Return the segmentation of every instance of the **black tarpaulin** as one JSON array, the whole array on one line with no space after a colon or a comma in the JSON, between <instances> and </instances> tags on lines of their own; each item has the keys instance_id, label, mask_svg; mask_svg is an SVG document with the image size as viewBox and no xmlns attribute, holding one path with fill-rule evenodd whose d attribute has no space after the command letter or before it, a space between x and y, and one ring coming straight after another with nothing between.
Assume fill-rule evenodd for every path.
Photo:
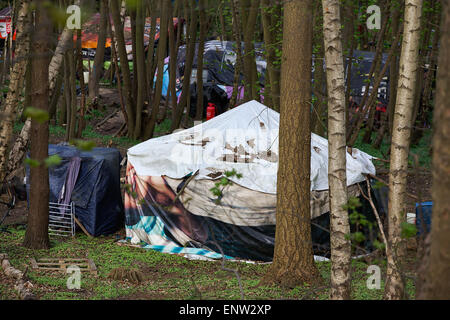
<instances>
[{"instance_id":1,"label":"black tarpaulin","mask_svg":"<svg viewBox=\"0 0 450 320\"><path fill-rule=\"evenodd\" d=\"M81 163L77 179L70 199L75 203L75 215L80 221L89 233L94 236L107 235L115 232L122 227L124 219L124 214L122 198L120 188L120 166L121 156L119 150L112 148L95 148L91 151L87 152L81 151L74 147L69 146L49 145L49 156L57 154L62 158L61 164L49 168L50 198L50 202L58 202L58 198L65 183L71 157L81 157ZM29 191L29 171L27 168L27 188Z\"/></svg>"}]
</instances>

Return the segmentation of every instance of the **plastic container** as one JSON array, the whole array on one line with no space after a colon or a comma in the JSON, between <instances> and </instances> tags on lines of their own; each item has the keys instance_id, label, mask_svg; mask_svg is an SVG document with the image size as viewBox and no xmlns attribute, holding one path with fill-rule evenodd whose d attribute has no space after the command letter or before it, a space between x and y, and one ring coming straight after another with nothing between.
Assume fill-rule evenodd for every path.
<instances>
[{"instance_id":1,"label":"plastic container","mask_svg":"<svg viewBox=\"0 0 450 320\"><path fill-rule=\"evenodd\" d=\"M421 203L416 203L416 207L415 211L416 215L416 226L418 231L418 235L421 235L424 231L424 227L425 229L425 233L429 233L431 229L432 211L433 202L423 202Z\"/></svg>"}]
</instances>

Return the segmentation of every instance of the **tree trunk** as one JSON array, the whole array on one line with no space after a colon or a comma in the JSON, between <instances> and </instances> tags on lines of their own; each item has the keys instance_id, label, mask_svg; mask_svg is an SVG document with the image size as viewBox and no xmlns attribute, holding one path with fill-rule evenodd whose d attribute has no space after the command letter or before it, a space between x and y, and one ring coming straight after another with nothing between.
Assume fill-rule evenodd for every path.
<instances>
[{"instance_id":1,"label":"tree trunk","mask_svg":"<svg viewBox=\"0 0 450 320\"><path fill-rule=\"evenodd\" d=\"M80 105L78 119L78 124L76 134L77 139L82 137L82 133L85 127L85 122L84 115L85 117L86 97L86 86L84 80L84 73L81 42L81 29L77 29L77 43L76 56L76 60L78 64L77 68L79 77L80 90L81 94L80 101ZM77 96L75 91L75 93L75 99Z\"/></svg>"},{"instance_id":2,"label":"tree trunk","mask_svg":"<svg viewBox=\"0 0 450 320\"><path fill-rule=\"evenodd\" d=\"M311 79L312 29L312 4L310 0L293 0L284 3L284 14L281 87L281 104L279 138L279 162L277 182L277 202L275 244L273 262L263 279L263 283L277 283L291 287L308 283L317 282L320 276L313 257L311 232L310 193L311 132L310 127Z\"/></svg>"},{"instance_id":3,"label":"tree trunk","mask_svg":"<svg viewBox=\"0 0 450 320\"><path fill-rule=\"evenodd\" d=\"M197 100L195 120L199 121L202 120L203 114L203 103L204 105L203 96L203 65L204 49L205 39L207 31L207 25L208 23L205 11L205 0L199 0L199 25L200 29L199 38L197 60L197 77L196 81L197 93Z\"/></svg>"},{"instance_id":4,"label":"tree trunk","mask_svg":"<svg viewBox=\"0 0 450 320\"><path fill-rule=\"evenodd\" d=\"M242 44L240 28L241 23L240 20L239 13L237 9L237 0L231 0L230 4L232 12L232 27L234 39L236 43L236 51L235 49L236 57L236 61L234 67L234 74L233 89L232 96L229 103L230 109L236 106L238 102L237 99L239 95L241 74L242 64L243 64L242 59L242 48L241 44Z\"/></svg>"},{"instance_id":5,"label":"tree trunk","mask_svg":"<svg viewBox=\"0 0 450 320\"><path fill-rule=\"evenodd\" d=\"M386 112L382 114L381 125L378 131L377 136L373 144L374 148L378 149L381 145L386 132L389 131L389 137L391 136L392 128L392 121L394 113L397 86L398 72L399 72L398 67L399 66L398 59L399 45L400 41L400 37L398 37L392 42L391 46L395 47L391 61L389 71L389 100ZM395 37L395 36L401 28L400 23L400 5L396 2L392 3L391 19L391 37Z\"/></svg>"},{"instance_id":6,"label":"tree trunk","mask_svg":"<svg viewBox=\"0 0 450 320\"><path fill-rule=\"evenodd\" d=\"M109 15L108 6L108 0L100 0L100 20L98 38L97 46L95 54L93 69L90 75L89 82L89 98L92 102L99 94L99 82L101 73L102 73L104 61L106 39L107 33L107 27Z\"/></svg>"},{"instance_id":7,"label":"tree trunk","mask_svg":"<svg viewBox=\"0 0 450 320\"><path fill-rule=\"evenodd\" d=\"M169 47L170 51L169 70L169 84L170 100L172 113L174 113L177 107L176 82L177 60L178 56L178 52L181 40L182 29L182 25L180 24L181 18L181 0L177 0L175 4L175 13L177 16L178 22L176 35L175 30L173 23L169 22L170 33L169 36ZM169 17L173 16L175 14L171 14Z\"/></svg>"},{"instance_id":8,"label":"tree trunk","mask_svg":"<svg viewBox=\"0 0 450 320\"><path fill-rule=\"evenodd\" d=\"M68 131L69 131L68 140L69 141L75 138L76 129L77 123L77 104L76 81L76 55L73 51L69 51L66 55L69 67L69 71L70 93L71 100L70 101L70 123Z\"/></svg>"},{"instance_id":9,"label":"tree trunk","mask_svg":"<svg viewBox=\"0 0 450 320\"><path fill-rule=\"evenodd\" d=\"M111 0L110 10L114 26L114 31L115 41L117 45L117 50L118 56L120 60L120 65L123 81L123 85L127 114L128 124L127 122L128 134L131 138L134 132L135 122L135 117L134 102L131 89L131 80L130 73L125 45L123 26L120 15L119 4L119 0Z\"/></svg>"},{"instance_id":10,"label":"tree trunk","mask_svg":"<svg viewBox=\"0 0 450 320\"><path fill-rule=\"evenodd\" d=\"M164 68L164 62L167 43L168 27L168 17L171 3L167 1L162 1L162 8L160 23L160 36L157 50L158 62L157 60L158 69L155 89L151 112L149 121L145 129L144 138L149 140L153 135L159 110L162 95L162 91Z\"/></svg>"},{"instance_id":11,"label":"tree trunk","mask_svg":"<svg viewBox=\"0 0 450 320\"><path fill-rule=\"evenodd\" d=\"M399 57L400 49L401 45L397 45L394 53L394 57L391 64L390 71L390 85L389 89L390 93L390 98L387 110L388 114L389 136L390 139L392 137L395 106L396 97L397 93L397 89L399 70ZM400 19L403 6L397 2L393 2L392 21L391 19L392 30L392 34L402 28L402 23ZM396 44L400 44L400 37L396 43Z\"/></svg>"},{"instance_id":12,"label":"tree trunk","mask_svg":"<svg viewBox=\"0 0 450 320\"><path fill-rule=\"evenodd\" d=\"M392 142L390 156L391 156L389 178L389 204L388 208L389 230L389 246L392 252L391 260L388 256L387 267L387 275L385 293L386 299L402 299L404 295L404 283L400 268L400 263L405 253L404 242L401 237L401 227L406 218L406 200L405 202L408 159L411 128L412 111L414 103L414 94L416 87L416 74L419 67L418 58L422 5L422 0L405 0L404 32L400 60L400 74L397 88L396 107L394 116Z\"/></svg>"},{"instance_id":13,"label":"tree trunk","mask_svg":"<svg viewBox=\"0 0 450 320\"><path fill-rule=\"evenodd\" d=\"M37 249L48 249L50 244L48 234L49 194L49 177L48 170L43 161L48 157L48 140L49 136L48 121L41 123L31 120L31 145L30 158L40 162L39 166L30 168L30 207L27 227L24 240L24 246L28 248ZM45 10L44 0L36 0L35 23L35 27L32 45L32 51L35 56L32 62L32 106L48 112L49 92L49 39L48 35L52 33L52 27L49 18L49 13Z\"/></svg>"},{"instance_id":14,"label":"tree trunk","mask_svg":"<svg viewBox=\"0 0 450 320\"><path fill-rule=\"evenodd\" d=\"M241 0L241 6L242 10L241 19L243 31L244 49L244 101L246 102L254 99L259 101L258 79L256 73L256 64L253 41L259 4L259 0Z\"/></svg>"},{"instance_id":15,"label":"tree trunk","mask_svg":"<svg viewBox=\"0 0 450 320\"><path fill-rule=\"evenodd\" d=\"M330 232L331 254L331 299L350 299L351 287L351 245L349 237L350 229L348 213L344 207L347 203L346 151L345 100L345 77L344 73L342 39L339 0L323 0L323 26L326 69L327 85L329 90L328 105L328 147L329 151L328 166L328 173L330 204Z\"/></svg>"},{"instance_id":16,"label":"tree trunk","mask_svg":"<svg viewBox=\"0 0 450 320\"><path fill-rule=\"evenodd\" d=\"M387 27L388 18L386 14L387 10L386 8L383 15L385 18L383 19L381 29L378 33L375 56L370 69L368 76L370 82L366 82L364 94L362 100L360 104L360 111L352 116L352 120L353 126L350 126L347 132L347 137L348 145L352 146L355 143L365 119L365 116L370 108L370 104L366 101L371 98L369 96L377 95L377 91L374 87L369 95L370 85L373 85L375 88L376 83L372 83L372 79L377 66L379 62L382 58L382 53L384 40Z\"/></svg>"},{"instance_id":17,"label":"tree trunk","mask_svg":"<svg viewBox=\"0 0 450 320\"><path fill-rule=\"evenodd\" d=\"M450 199L449 195L450 179L450 110L448 102L450 98L450 73L447 67L450 63L450 37L448 32L441 32L439 55L436 92L436 100L433 124L434 128L432 169L433 173L432 200L433 198L433 211L431 231L431 243L429 261L424 290L418 293L418 299L450 299ZM450 26L450 4L443 0L441 30L449 30Z\"/></svg>"},{"instance_id":18,"label":"tree trunk","mask_svg":"<svg viewBox=\"0 0 450 320\"><path fill-rule=\"evenodd\" d=\"M155 42L154 40L156 32L156 25L157 13L155 0L149 1L149 8L151 16L151 28L150 32L148 49L147 53L146 70L147 75L148 95L148 101L152 101L151 97L153 90L154 72L155 68L154 63L154 52Z\"/></svg>"},{"instance_id":19,"label":"tree trunk","mask_svg":"<svg viewBox=\"0 0 450 320\"><path fill-rule=\"evenodd\" d=\"M314 52L314 71L313 92L316 98L316 102L313 107L311 126L313 132L323 137L326 135L326 127L327 97L327 84L324 66L325 53L324 48L323 19L322 0L317 2L314 16L315 18L314 25L313 47L317 49Z\"/></svg>"},{"instance_id":20,"label":"tree trunk","mask_svg":"<svg viewBox=\"0 0 450 320\"><path fill-rule=\"evenodd\" d=\"M143 1L136 3L136 37L133 41L136 43L135 48L136 62L133 66L133 71L134 77L137 82L136 114L136 120L133 138L137 139L141 136L142 122L142 111L144 107L144 102L147 96L147 89L145 72L146 68L145 64L144 41L145 15L145 9ZM160 37L160 42L162 40ZM162 31L162 25L161 28Z\"/></svg>"},{"instance_id":21,"label":"tree trunk","mask_svg":"<svg viewBox=\"0 0 450 320\"><path fill-rule=\"evenodd\" d=\"M0 129L0 182L3 181L7 173L6 169L7 157L9 146L13 133L13 127L17 112L19 99L22 92L26 70L28 60L28 56L30 44L30 28L31 24L29 12L29 2L23 0L17 23L17 35L15 57L16 61L11 71L9 87L4 108L1 113L6 117L2 121L2 125Z\"/></svg>"},{"instance_id":22,"label":"tree trunk","mask_svg":"<svg viewBox=\"0 0 450 320\"><path fill-rule=\"evenodd\" d=\"M197 29L198 17L197 13L195 9L196 5L196 1L192 0L190 5L191 5L188 37L187 41L186 54L185 64L184 77L182 85L182 91L180 101L177 106L177 108L174 112L170 131L173 131L179 128L182 118L184 110L190 100L190 84L193 61L195 52L196 42ZM187 114L189 114L189 110L187 110Z\"/></svg>"}]
</instances>

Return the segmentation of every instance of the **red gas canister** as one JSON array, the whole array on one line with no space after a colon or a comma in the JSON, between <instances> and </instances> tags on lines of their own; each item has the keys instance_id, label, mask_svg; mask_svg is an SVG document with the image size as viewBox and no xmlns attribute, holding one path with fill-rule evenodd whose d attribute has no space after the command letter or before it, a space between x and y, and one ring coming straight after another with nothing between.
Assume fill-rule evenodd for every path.
<instances>
[{"instance_id":1,"label":"red gas canister","mask_svg":"<svg viewBox=\"0 0 450 320\"><path fill-rule=\"evenodd\" d=\"M207 109L206 112L206 120L209 120L215 116L215 104L213 103L208 103Z\"/></svg>"}]
</instances>

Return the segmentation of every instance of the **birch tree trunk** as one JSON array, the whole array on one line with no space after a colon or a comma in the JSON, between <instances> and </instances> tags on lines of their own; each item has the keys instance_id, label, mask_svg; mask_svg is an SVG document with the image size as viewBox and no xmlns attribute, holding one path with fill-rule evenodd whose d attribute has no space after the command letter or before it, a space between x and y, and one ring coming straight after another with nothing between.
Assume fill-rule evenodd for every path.
<instances>
[{"instance_id":1,"label":"birch tree trunk","mask_svg":"<svg viewBox=\"0 0 450 320\"><path fill-rule=\"evenodd\" d=\"M328 150L329 154L328 163L328 173L330 204L330 232L331 254L331 299L350 299L351 287L351 244L349 239L350 229L348 214L347 210L342 207L347 204L346 150L345 99L345 78L343 61L341 24L339 0L323 0L323 22L324 46L326 66L326 72L328 91Z\"/></svg>"},{"instance_id":2,"label":"birch tree trunk","mask_svg":"<svg viewBox=\"0 0 450 320\"><path fill-rule=\"evenodd\" d=\"M406 188L407 172L412 113L414 104L414 92L416 88L416 74L419 68L418 57L422 7L422 0L405 0L404 30L400 60L400 71L397 89L397 94L394 115L392 139L390 152L389 193L388 219L389 223L389 246L392 252L387 262L387 276L385 290L385 299L404 299L404 283L400 268L400 263L405 251L404 242L401 237L401 225L406 219Z\"/></svg>"},{"instance_id":3,"label":"birch tree trunk","mask_svg":"<svg viewBox=\"0 0 450 320\"><path fill-rule=\"evenodd\" d=\"M262 280L263 283L279 283L284 286L292 287L306 282L311 283L317 282L321 279L313 257L311 233L310 190L311 135L310 126L311 81L312 27L312 0L292 0L284 3L284 16L281 85L281 104L279 136L279 162L277 178L277 199L275 245L273 262Z\"/></svg>"},{"instance_id":4,"label":"birch tree trunk","mask_svg":"<svg viewBox=\"0 0 450 320\"><path fill-rule=\"evenodd\" d=\"M432 189L433 209L433 213L431 231L431 245L425 284L423 292L418 293L418 299L450 299L450 199L449 195L450 179L450 108L448 103L450 99L450 72L448 66L450 63L450 37L448 31L450 27L450 5L447 1L443 1L441 30L447 32L441 32L437 78L436 99L433 124L434 128L433 147L433 185Z\"/></svg>"},{"instance_id":5,"label":"birch tree trunk","mask_svg":"<svg viewBox=\"0 0 450 320\"><path fill-rule=\"evenodd\" d=\"M31 24L29 12L29 1L23 1L19 15L18 13L16 47L15 55L16 61L11 71L9 87L5 103L5 108L1 111L5 118L1 119L2 123L0 130L0 181L3 181L7 173L6 169L7 157L9 146L13 133L13 127L16 117L19 99L23 88L24 81L28 59L27 57L29 52L30 42L30 28Z\"/></svg>"}]
</instances>

